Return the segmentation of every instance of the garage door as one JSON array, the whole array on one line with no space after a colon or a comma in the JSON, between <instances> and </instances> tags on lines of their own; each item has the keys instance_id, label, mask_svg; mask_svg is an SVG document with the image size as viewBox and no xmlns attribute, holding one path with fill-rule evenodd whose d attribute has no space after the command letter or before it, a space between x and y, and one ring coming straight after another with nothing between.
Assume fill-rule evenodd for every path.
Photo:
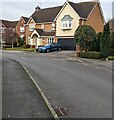
<instances>
[{"instance_id":1,"label":"garage door","mask_svg":"<svg viewBox=\"0 0 114 120\"><path fill-rule=\"evenodd\" d=\"M60 38L59 37L58 42L61 46L63 50L76 50L76 44L74 39L72 38Z\"/></svg>"}]
</instances>

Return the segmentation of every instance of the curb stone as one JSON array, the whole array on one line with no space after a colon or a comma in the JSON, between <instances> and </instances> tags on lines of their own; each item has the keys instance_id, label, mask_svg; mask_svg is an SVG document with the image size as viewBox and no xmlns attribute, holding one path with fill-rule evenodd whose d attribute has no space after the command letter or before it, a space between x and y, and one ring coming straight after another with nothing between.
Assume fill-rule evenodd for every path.
<instances>
[{"instance_id":1,"label":"curb stone","mask_svg":"<svg viewBox=\"0 0 114 120\"><path fill-rule=\"evenodd\" d=\"M55 120L59 120L59 118L57 114L49 101L45 95L40 87L36 82L29 72L28 71L25 66L20 63L21 62L14 60L20 64L29 76L31 80L34 84L40 93L44 101L51 113Z\"/></svg>"}]
</instances>

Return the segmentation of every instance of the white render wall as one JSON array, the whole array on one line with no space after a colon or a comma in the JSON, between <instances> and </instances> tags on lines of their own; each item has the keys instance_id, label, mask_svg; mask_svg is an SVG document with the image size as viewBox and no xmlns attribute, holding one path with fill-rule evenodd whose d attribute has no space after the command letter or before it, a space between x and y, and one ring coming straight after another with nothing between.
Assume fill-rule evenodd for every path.
<instances>
[{"instance_id":1,"label":"white render wall","mask_svg":"<svg viewBox=\"0 0 114 120\"><path fill-rule=\"evenodd\" d=\"M56 23L56 36L74 36L75 31L79 25L79 21L80 17L78 15L68 3L67 4L63 10L58 17ZM62 30L62 24L61 20L65 15L69 15L73 18L72 23L72 29L70 30Z\"/></svg>"}]
</instances>

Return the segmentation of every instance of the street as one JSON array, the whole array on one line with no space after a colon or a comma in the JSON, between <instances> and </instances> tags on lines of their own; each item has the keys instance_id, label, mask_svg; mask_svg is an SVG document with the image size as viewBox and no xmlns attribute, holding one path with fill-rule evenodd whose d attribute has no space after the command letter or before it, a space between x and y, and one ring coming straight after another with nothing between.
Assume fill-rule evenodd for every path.
<instances>
[{"instance_id":1,"label":"street","mask_svg":"<svg viewBox=\"0 0 114 120\"><path fill-rule=\"evenodd\" d=\"M56 55L24 52L10 52L4 51L2 52L3 60L3 84L3 116L8 117L8 114L5 114L10 112L8 107L10 103L11 103L13 107L13 103L7 99L13 99L14 103L15 102L15 96L13 92L14 89L15 94L18 94L18 89L20 89L20 93L24 88L25 87L27 89L26 85L30 87L31 88L30 93L28 90L29 98L28 96L29 102L28 100L29 104L25 104L25 108L26 106L30 106L32 105L31 101L34 96L34 99L38 99L41 103L34 102L34 105L33 110L37 108L42 108L40 117L44 116L46 117L50 117L51 116L44 104L42 99L36 98L40 96L37 94L32 94L31 91L37 92L37 91L34 86L30 80L28 82L26 81L21 80L20 83L18 80L18 85L19 86L13 87L17 84L17 83L12 84L11 88L15 87L13 89L9 89L7 81L12 77L10 72L13 70L12 75L17 77L21 76L21 72L23 71L24 72L26 78L26 73L24 70L20 71L21 68L13 67L11 66L14 66L15 62L12 63L11 59L18 61L27 68L27 69L36 82L41 88L55 110L56 107L62 108L66 108L70 114L68 115L58 116L61 118L112 118L112 73L104 68L97 69L96 67L87 64L85 65L79 62L70 61L65 59L64 56L60 57L61 56L57 57ZM17 109L14 107L17 112L21 114L21 108ZM7 90L10 90L11 90L11 94L7 96ZM14 118L17 114L16 113L12 113L12 114ZM39 117L38 115L33 115L35 116L27 116L30 117ZM16 71L20 69L19 75ZM24 113L22 117L26 117L26 113L25 115ZM22 99L19 96L16 99ZM26 92L22 94L24 94L24 96L26 96ZM16 82L16 79L14 79L14 82ZM10 76L6 75L10 74ZM20 88L22 85L22 89ZM4 109L5 106L6 109ZM24 110L24 105L23 108ZM42 112L45 111L47 112Z\"/></svg>"}]
</instances>

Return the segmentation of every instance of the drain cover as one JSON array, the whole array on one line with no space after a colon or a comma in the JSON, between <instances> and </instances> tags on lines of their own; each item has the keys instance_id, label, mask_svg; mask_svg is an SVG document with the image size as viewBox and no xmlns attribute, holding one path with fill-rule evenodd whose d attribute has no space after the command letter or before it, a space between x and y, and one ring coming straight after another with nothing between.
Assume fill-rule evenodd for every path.
<instances>
[{"instance_id":1,"label":"drain cover","mask_svg":"<svg viewBox=\"0 0 114 120\"><path fill-rule=\"evenodd\" d=\"M55 109L54 109L58 116L61 116L70 115L69 111L65 108L56 107Z\"/></svg>"}]
</instances>

